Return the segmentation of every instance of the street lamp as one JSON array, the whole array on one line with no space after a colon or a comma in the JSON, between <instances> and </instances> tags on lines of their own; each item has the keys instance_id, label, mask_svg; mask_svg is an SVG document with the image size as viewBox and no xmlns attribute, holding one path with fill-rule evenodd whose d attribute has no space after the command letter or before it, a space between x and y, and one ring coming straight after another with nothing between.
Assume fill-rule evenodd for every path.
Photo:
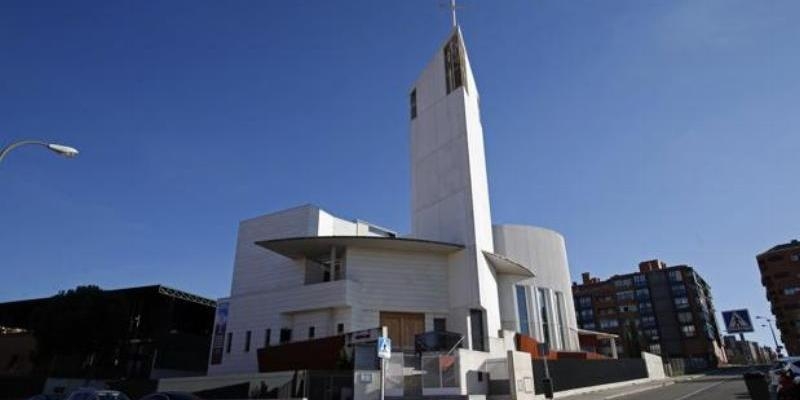
<instances>
[{"instance_id":1,"label":"street lamp","mask_svg":"<svg viewBox=\"0 0 800 400\"><path fill-rule=\"evenodd\" d=\"M766 321L769 328L774 341L776 353L779 357L781 356L781 352L782 348L778 343L776 336L772 327L772 319L761 316L756 316L756 319L761 319ZM762 327L764 326L763 324Z\"/></svg>"},{"instance_id":2,"label":"street lamp","mask_svg":"<svg viewBox=\"0 0 800 400\"><path fill-rule=\"evenodd\" d=\"M37 145L45 147L59 155L69 158L72 158L78 155L79 151L72 147L64 145L52 143L49 143L37 140L23 140L14 142L6 146L0 150L0 163L3 159L11 150L24 145Z\"/></svg>"}]
</instances>

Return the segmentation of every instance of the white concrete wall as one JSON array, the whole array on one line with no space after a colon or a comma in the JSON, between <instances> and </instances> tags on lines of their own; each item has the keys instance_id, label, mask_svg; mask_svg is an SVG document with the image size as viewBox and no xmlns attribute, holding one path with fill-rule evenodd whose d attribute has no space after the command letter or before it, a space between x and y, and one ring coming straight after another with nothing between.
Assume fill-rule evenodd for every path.
<instances>
[{"instance_id":1,"label":"white concrete wall","mask_svg":"<svg viewBox=\"0 0 800 400\"><path fill-rule=\"evenodd\" d=\"M309 337L309 328L314 327L314 338L326 337L335 334L335 328L333 324L333 313L331 309L318 310L305 312L300 312L291 314L293 331L293 341L300 341L313 339Z\"/></svg>"},{"instance_id":2,"label":"white concrete wall","mask_svg":"<svg viewBox=\"0 0 800 400\"><path fill-rule=\"evenodd\" d=\"M209 365L209 375L250 372L257 372L256 349L263 344L266 328L272 328L272 340L276 341L281 327L286 325L287 321L282 321L279 314L265 309L264 305L284 298L279 294L287 288L304 285L304 269L302 263L287 258L256 245L255 241L291 237L315 236L318 230L319 208L309 205L305 205L246 220L240 222L234 264L226 334L233 333L233 339L230 353L223 351L223 359L221 364ZM245 334L251 330L251 344L249 353L244 351Z\"/></svg>"},{"instance_id":3,"label":"white concrete wall","mask_svg":"<svg viewBox=\"0 0 800 400\"><path fill-rule=\"evenodd\" d=\"M319 221L316 236L380 236L369 231L370 224L363 221L352 221L337 217L324 210L320 209L319 212Z\"/></svg>"},{"instance_id":4,"label":"white concrete wall","mask_svg":"<svg viewBox=\"0 0 800 400\"><path fill-rule=\"evenodd\" d=\"M543 228L519 225L494 225L495 252L525 265L534 267L535 278L517 283L531 287L528 309L534 324L532 335L539 340L543 340L539 322L541 318L536 298L536 288L549 288L552 298L551 315L555 315L555 291L562 292L564 300L564 317L567 328L565 332L565 343L562 349L577 351L579 347L577 334L570 328L577 328L572 291L572 280L570 274L564 238L557 232ZM510 320L518 321L514 283L501 277L500 294L504 327L511 326ZM551 337L555 332L551 332Z\"/></svg>"},{"instance_id":5,"label":"white concrete wall","mask_svg":"<svg viewBox=\"0 0 800 400\"><path fill-rule=\"evenodd\" d=\"M239 226L231 290L231 297L249 293L267 291L275 288L302 285L304 274L303 269L293 261L256 245L255 241L283 238L313 236L317 235L319 209L313 206L306 205L242 221Z\"/></svg>"},{"instance_id":6,"label":"white concrete wall","mask_svg":"<svg viewBox=\"0 0 800 400\"><path fill-rule=\"evenodd\" d=\"M535 398L534 385L535 385L533 371L532 359L530 353L508 350L508 370L511 398L514 400L532 400Z\"/></svg>"},{"instance_id":7,"label":"white concrete wall","mask_svg":"<svg viewBox=\"0 0 800 400\"><path fill-rule=\"evenodd\" d=\"M649 378L654 380L658 379L662 379L667 378L664 369L664 365L662 357L658 355L646 352L641 352L642 357L645 362L646 367Z\"/></svg>"},{"instance_id":8,"label":"white concrete wall","mask_svg":"<svg viewBox=\"0 0 800 400\"><path fill-rule=\"evenodd\" d=\"M489 377L485 374L486 368L486 360L490 357L489 353L469 350L465 349L458 349L458 369L460 389L462 395L484 395L488 393ZM478 372L482 373L483 377L481 381L478 380Z\"/></svg>"}]
</instances>

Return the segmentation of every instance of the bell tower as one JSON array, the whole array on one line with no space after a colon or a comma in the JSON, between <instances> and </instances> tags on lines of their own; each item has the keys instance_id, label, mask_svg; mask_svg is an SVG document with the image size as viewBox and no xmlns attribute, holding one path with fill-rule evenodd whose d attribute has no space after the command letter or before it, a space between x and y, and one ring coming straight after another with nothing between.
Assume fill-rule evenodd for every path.
<instances>
[{"instance_id":1,"label":"bell tower","mask_svg":"<svg viewBox=\"0 0 800 400\"><path fill-rule=\"evenodd\" d=\"M412 237L462 244L466 249L450 257L449 285L451 316L448 326L468 337L470 348L488 350L488 336L496 336L500 326L497 284L494 274L483 255L483 251L493 252L493 242L482 126L480 118L479 97L460 27L454 26L446 41L434 55L412 88L410 94L412 189Z\"/></svg>"}]
</instances>

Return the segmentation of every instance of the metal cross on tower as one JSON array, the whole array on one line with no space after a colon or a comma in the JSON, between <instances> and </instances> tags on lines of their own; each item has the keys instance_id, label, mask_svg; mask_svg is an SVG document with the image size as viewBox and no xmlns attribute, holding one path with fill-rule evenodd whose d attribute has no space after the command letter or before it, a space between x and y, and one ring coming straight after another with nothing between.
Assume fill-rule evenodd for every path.
<instances>
[{"instance_id":1,"label":"metal cross on tower","mask_svg":"<svg viewBox=\"0 0 800 400\"><path fill-rule=\"evenodd\" d=\"M452 21L452 26L455 27L457 26L456 4L456 0L450 0L450 5Z\"/></svg>"},{"instance_id":2,"label":"metal cross on tower","mask_svg":"<svg viewBox=\"0 0 800 400\"><path fill-rule=\"evenodd\" d=\"M445 7L449 9L451 14L452 27L456 27L458 22L457 21L457 17L456 10L461 7L456 5L456 0L449 0L449 4L440 4L440 7Z\"/></svg>"}]
</instances>

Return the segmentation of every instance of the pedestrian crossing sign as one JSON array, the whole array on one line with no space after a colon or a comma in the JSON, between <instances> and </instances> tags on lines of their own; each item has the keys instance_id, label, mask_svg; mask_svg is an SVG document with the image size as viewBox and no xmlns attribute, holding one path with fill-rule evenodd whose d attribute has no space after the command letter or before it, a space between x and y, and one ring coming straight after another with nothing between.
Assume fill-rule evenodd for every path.
<instances>
[{"instance_id":1,"label":"pedestrian crossing sign","mask_svg":"<svg viewBox=\"0 0 800 400\"><path fill-rule=\"evenodd\" d=\"M748 310L744 309L734 310L722 312L723 319L728 333L741 333L752 332L754 331Z\"/></svg>"},{"instance_id":2,"label":"pedestrian crossing sign","mask_svg":"<svg viewBox=\"0 0 800 400\"><path fill-rule=\"evenodd\" d=\"M377 349L378 357L384 359L391 359L391 339L384 336L378 337L378 344Z\"/></svg>"}]
</instances>

